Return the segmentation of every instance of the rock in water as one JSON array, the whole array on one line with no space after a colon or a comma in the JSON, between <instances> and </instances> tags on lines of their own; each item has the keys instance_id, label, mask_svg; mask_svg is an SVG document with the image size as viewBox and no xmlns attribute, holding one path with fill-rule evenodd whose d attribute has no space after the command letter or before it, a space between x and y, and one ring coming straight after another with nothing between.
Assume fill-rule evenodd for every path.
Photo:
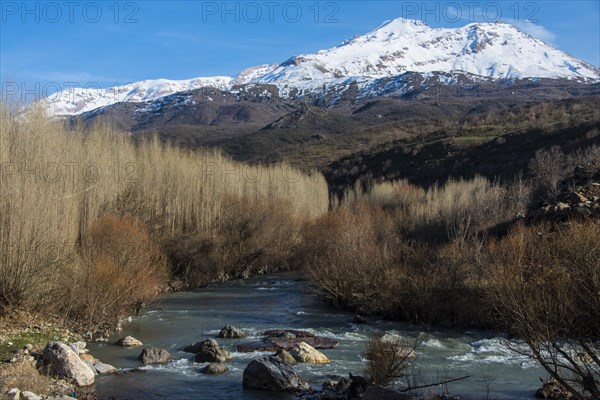
<instances>
[{"instance_id":1,"label":"rock in water","mask_svg":"<svg viewBox=\"0 0 600 400\"><path fill-rule=\"evenodd\" d=\"M289 365L296 365L297 363L296 359L287 351L284 349L279 349L273 356L273 357L278 359L283 362Z\"/></svg>"},{"instance_id":2,"label":"rock in water","mask_svg":"<svg viewBox=\"0 0 600 400\"><path fill-rule=\"evenodd\" d=\"M223 363L210 363L210 364L203 368L200 372L205 374L216 375L225 373L229 371L228 367Z\"/></svg>"},{"instance_id":3,"label":"rock in water","mask_svg":"<svg viewBox=\"0 0 600 400\"><path fill-rule=\"evenodd\" d=\"M80 359L78 354L67 345L60 342L49 342L42 352L42 358L45 366L50 374L72 381L78 386L88 386L94 384L94 371Z\"/></svg>"},{"instance_id":4,"label":"rock in water","mask_svg":"<svg viewBox=\"0 0 600 400\"><path fill-rule=\"evenodd\" d=\"M298 330L288 329L276 329L274 330L269 330L264 332L264 336L270 338L304 338L312 337L316 336L311 332Z\"/></svg>"},{"instance_id":5,"label":"rock in water","mask_svg":"<svg viewBox=\"0 0 600 400\"><path fill-rule=\"evenodd\" d=\"M315 349L311 346L305 342L301 342L294 347L289 352L296 361L303 363L318 364L323 364L331 362L324 354Z\"/></svg>"},{"instance_id":6,"label":"rock in water","mask_svg":"<svg viewBox=\"0 0 600 400\"><path fill-rule=\"evenodd\" d=\"M146 364L157 364L166 363L173 359L172 358L169 352L163 349L158 348L154 347L145 347L137 359Z\"/></svg>"},{"instance_id":7,"label":"rock in water","mask_svg":"<svg viewBox=\"0 0 600 400\"><path fill-rule=\"evenodd\" d=\"M273 357L268 357L251 361L245 369L243 373L243 387L247 389L254 389L274 391L293 391L307 388L307 384L301 381L291 366Z\"/></svg>"},{"instance_id":8,"label":"rock in water","mask_svg":"<svg viewBox=\"0 0 600 400\"><path fill-rule=\"evenodd\" d=\"M118 341L114 344L126 347L143 346L143 343L137 339L131 336L127 336L118 340Z\"/></svg>"},{"instance_id":9,"label":"rock in water","mask_svg":"<svg viewBox=\"0 0 600 400\"><path fill-rule=\"evenodd\" d=\"M248 337L247 336L245 332L230 325L226 325L226 326L222 328L218 335L219 338L222 338L235 339Z\"/></svg>"},{"instance_id":10,"label":"rock in water","mask_svg":"<svg viewBox=\"0 0 600 400\"><path fill-rule=\"evenodd\" d=\"M104 363L100 361L97 361L94 366L94 368L99 375L110 374L115 372L116 370L117 369L113 366L109 364Z\"/></svg>"},{"instance_id":11,"label":"rock in water","mask_svg":"<svg viewBox=\"0 0 600 400\"><path fill-rule=\"evenodd\" d=\"M194 360L197 362L213 362L222 363L228 361L231 357L230 353L226 349L219 345L217 341L213 339L208 339L204 341L194 345L198 350Z\"/></svg>"}]
</instances>

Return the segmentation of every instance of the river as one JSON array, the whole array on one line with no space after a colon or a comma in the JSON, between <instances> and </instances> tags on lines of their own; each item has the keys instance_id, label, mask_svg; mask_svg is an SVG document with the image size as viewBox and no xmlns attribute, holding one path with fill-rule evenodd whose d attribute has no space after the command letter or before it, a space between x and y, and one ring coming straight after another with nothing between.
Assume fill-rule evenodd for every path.
<instances>
[{"instance_id":1,"label":"river","mask_svg":"<svg viewBox=\"0 0 600 400\"><path fill-rule=\"evenodd\" d=\"M319 388L328 375L362 374L364 362L363 355L369 336L374 332L388 332L408 338L414 338L424 333L420 327L404 323L371 319L368 325L352 324L353 314L323 305L306 288L306 283L296 273L285 273L217 284L195 291L168 294L144 310L124 326L124 330L107 343L91 343L88 347L95 357L118 368L121 373L96 377L96 391L103 398L142 400L151 399L279 399L288 398L279 394L244 390L241 385L243 369L253 359L270 353L237 353L234 348L238 343L260 337L260 333L268 329L281 328L309 330L318 335L338 339L340 347L322 352L333 361L325 365L313 365L301 364L295 367L299 375L313 386ZM470 378L448 386L449 393L468 399L483 399L487 397L489 385L489 399L530 399L540 384L538 377L546 376L532 360L514 353L504 347L499 336L491 332L436 330L427 333L427 338L422 345L417 362L423 372L432 377L456 377L468 374ZM247 330L251 337L245 340L218 339L232 352L233 358L228 364L231 372L218 376L205 375L197 372L203 364L196 364L191 359L192 355L181 351L184 346L216 335L221 327L228 324ZM150 345L167 349L176 360L166 365L144 366L136 360L142 348L124 348L110 344L125 335L131 335ZM126 372L135 368L142 368L142 372Z\"/></svg>"}]
</instances>

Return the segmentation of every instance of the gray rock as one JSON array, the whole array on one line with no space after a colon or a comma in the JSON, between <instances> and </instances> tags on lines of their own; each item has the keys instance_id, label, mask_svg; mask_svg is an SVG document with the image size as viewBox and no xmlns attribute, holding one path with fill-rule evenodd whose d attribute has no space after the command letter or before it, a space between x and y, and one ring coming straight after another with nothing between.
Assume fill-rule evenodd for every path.
<instances>
[{"instance_id":1,"label":"gray rock","mask_svg":"<svg viewBox=\"0 0 600 400\"><path fill-rule=\"evenodd\" d=\"M211 362L222 363L228 361L231 357L230 353L226 349L219 345L217 341L213 339L208 339L204 341L191 346L198 350L195 357L195 362Z\"/></svg>"},{"instance_id":2,"label":"gray rock","mask_svg":"<svg viewBox=\"0 0 600 400\"><path fill-rule=\"evenodd\" d=\"M19 400L20 398L21 393L20 389L16 388L11 388L7 393L7 398L11 400Z\"/></svg>"},{"instance_id":3,"label":"gray rock","mask_svg":"<svg viewBox=\"0 0 600 400\"><path fill-rule=\"evenodd\" d=\"M131 336L127 336L118 340L115 344L121 346L128 347L143 346L143 343L137 339Z\"/></svg>"},{"instance_id":4,"label":"gray rock","mask_svg":"<svg viewBox=\"0 0 600 400\"><path fill-rule=\"evenodd\" d=\"M308 388L307 384L302 382L294 370L291 366L273 357L267 357L251 361L245 369L243 373L243 387L247 389L253 389L275 391L294 391Z\"/></svg>"},{"instance_id":5,"label":"gray rock","mask_svg":"<svg viewBox=\"0 0 600 400\"><path fill-rule=\"evenodd\" d=\"M226 326L222 328L218 335L219 338L222 338L235 339L248 337L247 336L245 332L230 325L226 325Z\"/></svg>"},{"instance_id":6,"label":"gray rock","mask_svg":"<svg viewBox=\"0 0 600 400\"><path fill-rule=\"evenodd\" d=\"M229 371L228 367L225 364L221 363L210 363L210 364L203 368L200 372L205 374L216 375L225 373Z\"/></svg>"},{"instance_id":7,"label":"gray rock","mask_svg":"<svg viewBox=\"0 0 600 400\"><path fill-rule=\"evenodd\" d=\"M45 367L50 374L72 381L78 386L88 386L94 383L94 371L80 359L78 354L67 345L59 342L49 342L43 350L42 355L43 362Z\"/></svg>"},{"instance_id":8,"label":"gray rock","mask_svg":"<svg viewBox=\"0 0 600 400\"><path fill-rule=\"evenodd\" d=\"M279 349L273 356L273 357L278 359L283 362L289 365L296 365L298 362L289 352L283 349Z\"/></svg>"},{"instance_id":9,"label":"gray rock","mask_svg":"<svg viewBox=\"0 0 600 400\"><path fill-rule=\"evenodd\" d=\"M28 391L22 391L20 395L22 400L42 400L42 397L32 392Z\"/></svg>"},{"instance_id":10,"label":"gray rock","mask_svg":"<svg viewBox=\"0 0 600 400\"><path fill-rule=\"evenodd\" d=\"M82 361L89 367L90 367L96 376L97 374L97 372L94 366L94 362L89 361L87 360Z\"/></svg>"},{"instance_id":11,"label":"gray rock","mask_svg":"<svg viewBox=\"0 0 600 400\"><path fill-rule=\"evenodd\" d=\"M116 371L115 367L109 364L101 362L102 361L97 361L95 365L94 366L95 371L100 375L110 374Z\"/></svg>"},{"instance_id":12,"label":"gray rock","mask_svg":"<svg viewBox=\"0 0 600 400\"><path fill-rule=\"evenodd\" d=\"M157 364L166 363L172 360L171 354L166 350L154 347L145 347L137 359L145 364Z\"/></svg>"}]
</instances>

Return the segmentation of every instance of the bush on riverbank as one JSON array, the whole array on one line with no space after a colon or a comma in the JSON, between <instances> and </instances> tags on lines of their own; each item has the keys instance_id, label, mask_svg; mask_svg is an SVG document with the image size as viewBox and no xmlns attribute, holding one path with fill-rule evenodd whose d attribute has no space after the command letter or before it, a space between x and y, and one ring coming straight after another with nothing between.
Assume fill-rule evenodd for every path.
<instances>
[{"instance_id":1,"label":"bush on riverbank","mask_svg":"<svg viewBox=\"0 0 600 400\"><path fill-rule=\"evenodd\" d=\"M488 230L509 222L519 214L525 212L528 200L528 190L521 181L511 186L502 186L479 177L471 181L450 181L446 185L425 190L403 182L377 184L369 194L354 194L354 199L307 228L304 244L309 248L302 253L315 255L304 259L305 270L323 297L335 304L367 312L382 314L387 317L404 319L429 324L464 325L485 326L490 322L483 297L483 288L487 279L482 237Z\"/></svg>"},{"instance_id":2,"label":"bush on riverbank","mask_svg":"<svg viewBox=\"0 0 600 400\"><path fill-rule=\"evenodd\" d=\"M34 111L17 118L2 107L0 120L0 309L19 308L39 311L56 312L97 324L106 317L117 318L132 308L130 302L152 297L157 287L166 285L163 253L172 261L177 259L175 273L193 284L204 284L221 276L236 276L276 269L289 262L287 258L297 240L300 223L328 212L328 186L318 173L305 174L286 165L250 166L232 161L217 151L188 151L154 140L133 142L128 134L116 131L109 126L99 125L89 130L68 129L59 121L53 121ZM179 250L178 241L187 242L192 247L200 247L200 253L206 260L200 263ZM120 257L122 250L133 255L127 260ZM213 249L204 253L202 243Z\"/></svg>"},{"instance_id":3,"label":"bush on riverbank","mask_svg":"<svg viewBox=\"0 0 600 400\"><path fill-rule=\"evenodd\" d=\"M530 227L518 226L506 238L490 244L491 278L488 294L489 302L498 325L523 339L529 346L531 355L549 374L578 399L600 398L600 342L600 222L591 220L583 223L572 223L565 226L550 226L546 225Z\"/></svg>"}]
</instances>

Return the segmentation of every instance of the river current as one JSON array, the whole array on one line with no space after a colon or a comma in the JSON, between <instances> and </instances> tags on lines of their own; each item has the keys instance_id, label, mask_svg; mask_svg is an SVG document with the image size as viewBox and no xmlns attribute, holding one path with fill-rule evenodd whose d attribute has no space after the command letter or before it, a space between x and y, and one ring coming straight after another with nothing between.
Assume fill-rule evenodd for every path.
<instances>
[{"instance_id":1,"label":"river current","mask_svg":"<svg viewBox=\"0 0 600 400\"><path fill-rule=\"evenodd\" d=\"M396 334L408 339L427 334L419 350L417 364L422 373L432 378L449 378L470 375L470 378L448 385L447 390L466 399L532 399L544 374L531 359L513 352L505 347L501 335L492 332L440 330L426 332L420 327L404 323L387 321L370 318L367 326L352 323L353 314L323 305L307 288L306 284L297 273L286 273L216 284L196 291L168 294L143 310L140 314L124 325L124 330L106 343L93 343L88 346L95 357L118 368L119 374L96 377L96 391L103 398L142 400L152 399L283 399L292 397L281 394L244 390L241 383L243 370L252 359L265 356L271 353L235 353L235 346L241 342L257 340L265 330L283 328L307 330L318 335L337 339L340 344L338 348L321 351L333 362L323 365L298 364L295 368L300 377L317 389L330 375L362 374L364 366L364 350L370 335L376 332ZM231 350L233 358L228 364L230 372L219 376L204 375L197 371L206 364L193 363L191 354L181 352L184 346L216 335L223 326L228 324L246 330L250 337L243 340L218 339L219 343ZM131 335L148 345L167 349L176 360L166 365L144 366L136 360L142 348L124 348L111 344L124 335ZM140 367L140 372L129 372Z\"/></svg>"}]
</instances>

